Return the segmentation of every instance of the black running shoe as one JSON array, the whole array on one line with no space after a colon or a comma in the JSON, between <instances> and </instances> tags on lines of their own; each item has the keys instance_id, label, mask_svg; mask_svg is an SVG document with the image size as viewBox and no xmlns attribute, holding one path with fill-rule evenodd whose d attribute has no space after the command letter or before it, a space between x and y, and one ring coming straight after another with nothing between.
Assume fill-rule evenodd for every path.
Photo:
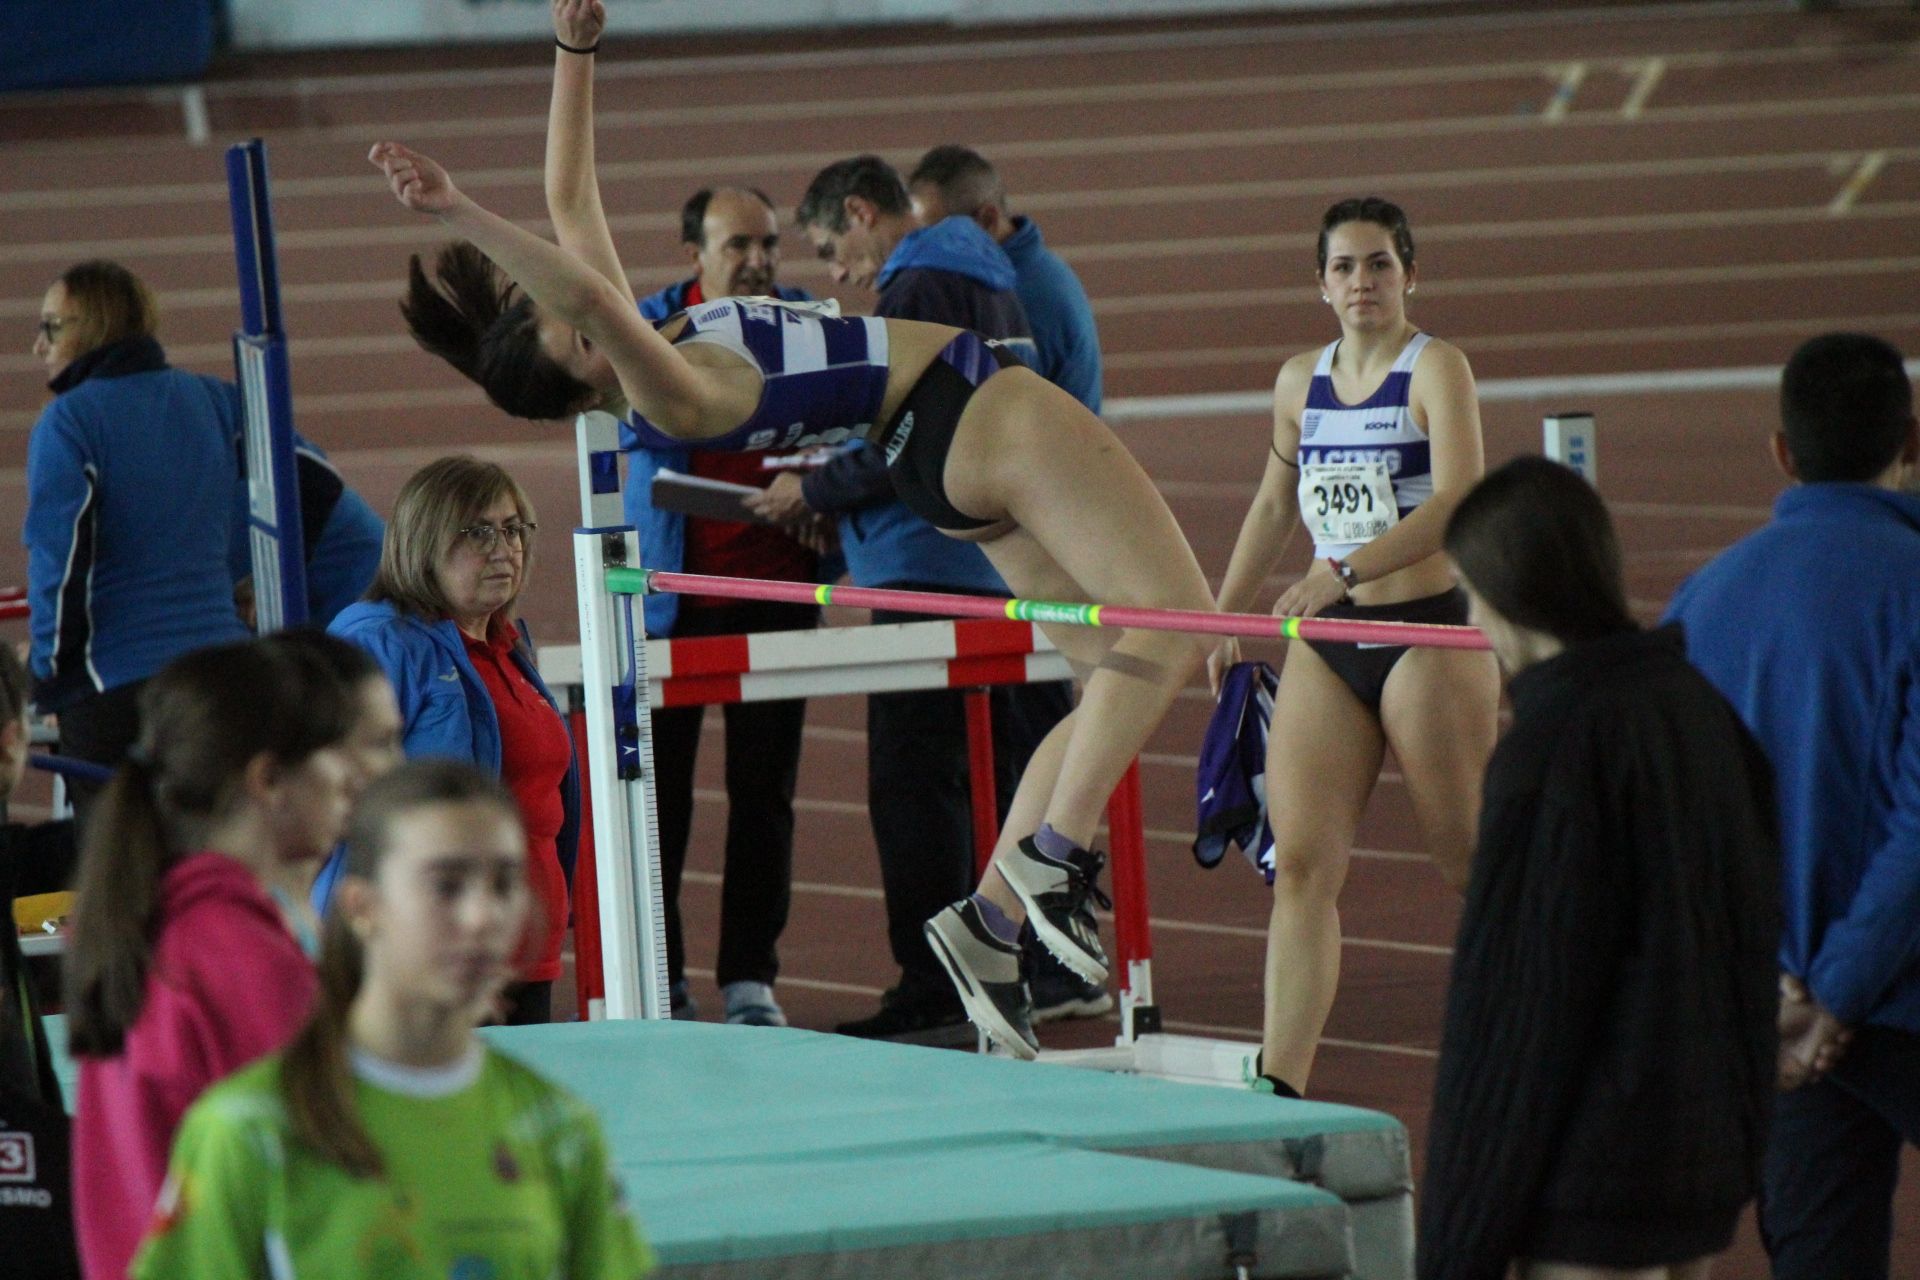
<instances>
[{"instance_id":1,"label":"black running shoe","mask_svg":"<svg viewBox=\"0 0 1920 1280\"><path fill-rule=\"evenodd\" d=\"M917 998L896 987L883 993L879 1012L864 1018L838 1024L834 1031L851 1037L939 1047L971 1047L975 1044L976 1035L961 1004L948 993L938 1000Z\"/></svg>"},{"instance_id":2,"label":"black running shoe","mask_svg":"<svg viewBox=\"0 0 1920 1280\"><path fill-rule=\"evenodd\" d=\"M944 909L923 926L933 953L951 978L970 1019L994 1041L1018 1057L1032 1060L1040 1048L1031 1028L1029 994L1020 974L1020 948L994 938L981 918L977 904L969 897Z\"/></svg>"},{"instance_id":3,"label":"black running shoe","mask_svg":"<svg viewBox=\"0 0 1920 1280\"><path fill-rule=\"evenodd\" d=\"M1112 995L1103 985L1087 982L1047 955L1035 965L1035 972L1029 984L1032 1003L1031 1021L1036 1025L1062 1020L1100 1017L1112 1011L1115 1003Z\"/></svg>"},{"instance_id":4,"label":"black running shoe","mask_svg":"<svg viewBox=\"0 0 1920 1280\"><path fill-rule=\"evenodd\" d=\"M1027 908L1029 922L1040 942L1069 969L1089 983L1104 984L1110 970L1087 902L1092 901L1111 909L1111 901L1099 890L1096 879L1106 860L1102 853L1076 849L1065 862L1040 853L1032 837L1021 839L1016 850L998 861L999 872Z\"/></svg>"}]
</instances>

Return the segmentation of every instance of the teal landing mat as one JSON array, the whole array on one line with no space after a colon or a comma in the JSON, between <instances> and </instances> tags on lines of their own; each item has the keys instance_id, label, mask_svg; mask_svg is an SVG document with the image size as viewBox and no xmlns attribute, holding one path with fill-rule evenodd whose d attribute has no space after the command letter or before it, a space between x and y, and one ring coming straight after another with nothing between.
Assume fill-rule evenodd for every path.
<instances>
[{"instance_id":1,"label":"teal landing mat","mask_svg":"<svg viewBox=\"0 0 1920 1280\"><path fill-rule=\"evenodd\" d=\"M1352 1107L1286 1101L1252 1093L791 1030L667 1022L607 1022L488 1030L491 1041L582 1096L600 1114L636 1212L672 1275L722 1276L1229 1277L1230 1237L1250 1232L1260 1277L1362 1276L1393 1280L1410 1273L1410 1184L1405 1129L1390 1117Z\"/></svg>"}]
</instances>

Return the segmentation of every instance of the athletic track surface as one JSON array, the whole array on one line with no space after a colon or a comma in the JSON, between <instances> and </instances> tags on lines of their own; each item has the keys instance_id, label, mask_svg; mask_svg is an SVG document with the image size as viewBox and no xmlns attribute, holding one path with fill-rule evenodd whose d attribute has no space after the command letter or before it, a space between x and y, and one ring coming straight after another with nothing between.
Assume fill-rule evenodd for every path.
<instances>
[{"instance_id":1,"label":"athletic track surface","mask_svg":"<svg viewBox=\"0 0 1920 1280\"><path fill-rule=\"evenodd\" d=\"M680 277L676 209L698 184L753 182L788 210L818 166L870 149L906 168L929 144L965 140L999 164L1014 199L1080 273L1095 303L1118 430L1160 485L1209 572L1218 578L1261 469L1268 426L1246 396L1219 412L1129 417L1159 396L1261 392L1284 356L1334 336L1313 284L1312 231L1332 200L1377 191L1408 207L1420 251L1416 320L1466 350L1484 386L1489 462L1539 448L1542 413L1585 408L1598 414L1602 486L1621 526L1635 611L1653 619L1681 577L1764 519L1779 484L1764 450L1774 411L1768 374L1804 336L1839 327L1867 329L1920 353L1920 17L1893 8L1807 16L1780 2L1392 11L1388 18L1251 16L1194 22L609 41L601 53L599 150L606 201L637 289ZM570 432L509 420L404 336L393 302L407 254L436 244L433 226L399 210L362 157L371 141L397 137L442 158L468 191L508 215L536 221L549 55L530 45L231 58L201 88L0 96L0 321L18 340L0 360L0 490L18 518L28 430L46 393L27 349L42 290L67 263L96 254L124 259L162 291L163 337L178 364L231 375L227 338L237 316L220 147L256 133L269 139L299 425L382 510L414 467L465 448L505 461L532 491L548 531L525 607L537 637L568 642L575 608L562 531L574 521ZM1364 821L1343 904L1345 974L1313 1085L1317 1096L1389 1110L1423 1135L1456 902L1422 857L1402 785L1389 770ZM1202 874L1189 859L1193 759L1209 703L1197 687L1182 697L1144 760L1158 993L1170 1030L1257 1039L1266 896L1239 860ZM819 1029L868 1011L891 976L864 804L862 708L846 698L812 705L802 770L796 895L779 990L796 1024ZM686 905L694 965L710 964L723 814L716 716L711 716ZM1894 1274L1920 1277L1920 1163L1908 1151ZM802 239L790 234L783 280L833 293ZM1718 1275L1766 1274L1748 1226ZM1104 1043L1111 1022L1048 1029L1053 1046ZM0 583L24 581L23 554L0 547ZM710 970L695 967L696 994L716 1008Z\"/></svg>"}]
</instances>

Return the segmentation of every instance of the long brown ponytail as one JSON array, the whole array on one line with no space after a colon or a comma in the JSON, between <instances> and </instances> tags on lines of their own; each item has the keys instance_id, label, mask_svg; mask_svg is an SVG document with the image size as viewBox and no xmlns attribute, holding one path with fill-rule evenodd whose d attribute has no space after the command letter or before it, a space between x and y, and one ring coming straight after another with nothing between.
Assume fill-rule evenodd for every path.
<instances>
[{"instance_id":1,"label":"long brown ponytail","mask_svg":"<svg viewBox=\"0 0 1920 1280\"><path fill-rule=\"evenodd\" d=\"M315 751L342 740L350 723L347 691L317 661L254 641L190 653L153 676L139 694L141 736L96 803L83 836L71 944L63 969L72 1051L89 1055L117 1055L142 1008L165 874L181 856L198 848L213 825L235 811L248 762L265 753L285 767L296 767Z\"/></svg>"},{"instance_id":2,"label":"long brown ponytail","mask_svg":"<svg viewBox=\"0 0 1920 1280\"><path fill-rule=\"evenodd\" d=\"M319 997L310 1019L284 1052L279 1080L292 1134L314 1152L358 1177L378 1177L384 1165L354 1106L348 1051L351 1009L365 978L365 949L337 899L323 931ZM516 824L521 820L512 797L497 780L467 764L447 759L420 759L405 764L371 783L358 800L348 833L342 876L376 882L382 860L390 849L393 824L401 815L422 807L445 804L491 806Z\"/></svg>"}]
</instances>

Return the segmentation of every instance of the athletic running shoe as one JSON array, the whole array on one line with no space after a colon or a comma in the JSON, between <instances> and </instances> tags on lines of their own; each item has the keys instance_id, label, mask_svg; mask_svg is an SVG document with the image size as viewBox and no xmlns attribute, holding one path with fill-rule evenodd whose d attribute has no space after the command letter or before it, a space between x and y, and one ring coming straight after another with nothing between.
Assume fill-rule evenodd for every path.
<instances>
[{"instance_id":1,"label":"athletic running shoe","mask_svg":"<svg viewBox=\"0 0 1920 1280\"><path fill-rule=\"evenodd\" d=\"M1029 911L1028 920L1040 942L1069 969L1089 983L1104 984L1110 971L1088 904L1089 900L1110 909L1112 903L1098 887L1097 877L1106 860L1103 854L1078 848L1063 862L1040 852L1031 836L1020 841L1015 851L997 862L1000 873Z\"/></svg>"},{"instance_id":2,"label":"athletic running shoe","mask_svg":"<svg viewBox=\"0 0 1920 1280\"><path fill-rule=\"evenodd\" d=\"M1058 1020L1101 1017L1114 1009L1114 998L1104 986L1089 982L1069 970L1042 949L1037 949L1028 953L1033 966L1033 975L1029 982L1032 1004L1032 1023L1039 1025Z\"/></svg>"},{"instance_id":3,"label":"athletic running shoe","mask_svg":"<svg viewBox=\"0 0 1920 1280\"><path fill-rule=\"evenodd\" d=\"M688 981L684 978L670 983L670 1015L672 1020L698 1021L698 1003L691 995Z\"/></svg>"},{"instance_id":4,"label":"athletic running shoe","mask_svg":"<svg viewBox=\"0 0 1920 1280\"><path fill-rule=\"evenodd\" d=\"M835 1025L836 1033L857 1038L948 1048L971 1047L976 1043L976 1034L963 1007L948 988L936 999L914 996L895 986L883 993L879 1010L871 1016Z\"/></svg>"},{"instance_id":5,"label":"athletic running shoe","mask_svg":"<svg viewBox=\"0 0 1920 1280\"><path fill-rule=\"evenodd\" d=\"M784 1013L776 1001L770 984L750 981L736 981L721 987L725 1005L725 1022L732 1025L783 1027L788 1025Z\"/></svg>"},{"instance_id":6,"label":"athletic running shoe","mask_svg":"<svg viewBox=\"0 0 1920 1280\"><path fill-rule=\"evenodd\" d=\"M952 980L970 1019L994 1041L1019 1058L1034 1059L1040 1049L1031 1029L1029 994L1020 974L1020 949L994 937L981 918L977 904L969 897L944 909L923 926L932 951Z\"/></svg>"}]
</instances>

